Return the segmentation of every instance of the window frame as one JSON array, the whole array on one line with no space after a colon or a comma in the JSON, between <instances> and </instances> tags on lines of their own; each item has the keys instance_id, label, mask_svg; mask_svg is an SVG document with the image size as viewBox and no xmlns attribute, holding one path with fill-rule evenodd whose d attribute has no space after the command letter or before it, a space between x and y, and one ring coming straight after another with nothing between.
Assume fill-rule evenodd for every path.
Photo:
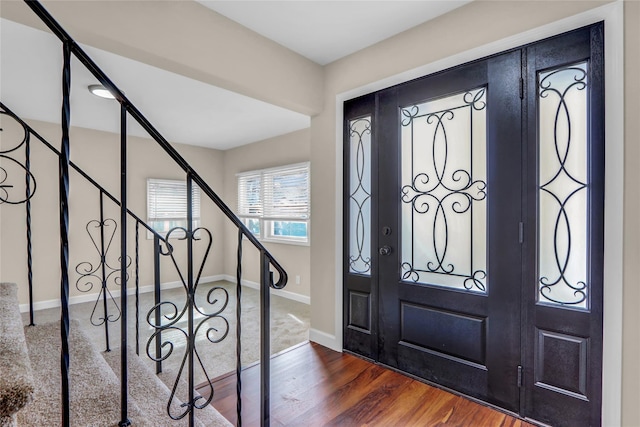
<instances>
[{"instance_id":1,"label":"window frame","mask_svg":"<svg viewBox=\"0 0 640 427\"><path fill-rule=\"evenodd\" d=\"M291 164L275 167L241 172L236 174L237 182L237 214L243 223L259 240L264 242L306 246L310 246L311 208L310 161ZM299 204L296 206L280 207L274 202L277 192L273 187L269 187L269 182L273 182L274 178L298 172L306 173L306 188L302 191L306 193L305 200L298 200ZM274 231L277 222L300 223L305 223L306 233L304 237L276 235ZM257 179L259 183L259 191L256 200L248 200L243 196L242 191L248 184L249 178ZM259 233L254 232L250 222L258 220ZM248 179L243 182L243 178Z\"/></svg>"}]
</instances>

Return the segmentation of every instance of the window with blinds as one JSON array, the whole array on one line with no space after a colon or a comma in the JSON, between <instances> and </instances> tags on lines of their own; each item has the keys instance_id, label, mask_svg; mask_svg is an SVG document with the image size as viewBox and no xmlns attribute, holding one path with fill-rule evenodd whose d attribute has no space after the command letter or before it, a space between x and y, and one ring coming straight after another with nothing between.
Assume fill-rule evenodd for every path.
<instances>
[{"instance_id":1,"label":"window with blinds","mask_svg":"<svg viewBox=\"0 0 640 427\"><path fill-rule=\"evenodd\" d=\"M158 179L147 179L147 217L148 223L151 227L162 235L166 235L171 229L178 227L187 228L187 186L186 181ZM192 188L192 200L193 230L200 226L200 189L194 184ZM184 232L177 230L170 235L173 237L184 237ZM148 233L148 238L152 237L151 233Z\"/></svg>"},{"instance_id":2,"label":"window with blinds","mask_svg":"<svg viewBox=\"0 0 640 427\"><path fill-rule=\"evenodd\" d=\"M249 229L257 236L262 239L289 243L308 243L309 239L310 198L309 162L267 169L251 171L237 174L238 184L238 215Z\"/></svg>"}]
</instances>

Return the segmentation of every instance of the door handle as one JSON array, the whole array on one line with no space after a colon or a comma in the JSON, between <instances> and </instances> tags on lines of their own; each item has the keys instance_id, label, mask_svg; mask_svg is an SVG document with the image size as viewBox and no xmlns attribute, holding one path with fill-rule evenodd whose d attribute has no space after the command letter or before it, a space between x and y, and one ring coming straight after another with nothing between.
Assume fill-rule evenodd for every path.
<instances>
[{"instance_id":1,"label":"door handle","mask_svg":"<svg viewBox=\"0 0 640 427\"><path fill-rule=\"evenodd\" d=\"M391 254L392 250L391 246L385 245L379 248L379 254L385 256L387 256Z\"/></svg>"}]
</instances>

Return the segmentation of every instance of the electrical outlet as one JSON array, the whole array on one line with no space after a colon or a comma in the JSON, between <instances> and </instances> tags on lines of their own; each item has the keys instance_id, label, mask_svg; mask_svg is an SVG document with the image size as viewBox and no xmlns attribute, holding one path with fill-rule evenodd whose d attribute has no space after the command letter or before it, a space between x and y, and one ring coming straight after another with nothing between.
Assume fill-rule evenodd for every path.
<instances>
[{"instance_id":1,"label":"electrical outlet","mask_svg":"<svg viewBox=\"0 0 640 427\"><path fill-rule=\"evenodd\" d=\"M296 275L295 278L295 283L296 285L300 285L301 281L301 277L300 275Z\"/></svg>"}]
</instances>

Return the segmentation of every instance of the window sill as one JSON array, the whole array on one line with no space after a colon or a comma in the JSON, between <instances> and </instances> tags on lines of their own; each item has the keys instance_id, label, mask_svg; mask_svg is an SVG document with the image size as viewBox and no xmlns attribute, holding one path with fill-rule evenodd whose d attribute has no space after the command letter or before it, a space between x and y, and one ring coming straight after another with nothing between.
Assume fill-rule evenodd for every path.
<instances>
[{"instance_id":1,"label":"window sill","mask_svg":"<svg viewBox=\"0 0 640 427\"><path fill-rule=\"evenodd\" d=\"M257 238L261 243L278 244L297 246L302 246L309 247L311 242L307 241L306 242L300 241L282 239L266 238L261 238L257 236L256 235ZM243 235L243 239L247 239L247 237Z\"/></svg>"},{"instance_id":2,"label":"window sill","mask_svg":"<svg viewBox=\"0 0 640 427\"><path fill-rule=\"evenodd\" d=\"M311 242L307 241L299 241L282 239L268 238L263 238L258 240L262 241L260 242L268 243L272 243L289 245L298 246L305 246L309 247Z\"/></svg>"}]
</instances>

